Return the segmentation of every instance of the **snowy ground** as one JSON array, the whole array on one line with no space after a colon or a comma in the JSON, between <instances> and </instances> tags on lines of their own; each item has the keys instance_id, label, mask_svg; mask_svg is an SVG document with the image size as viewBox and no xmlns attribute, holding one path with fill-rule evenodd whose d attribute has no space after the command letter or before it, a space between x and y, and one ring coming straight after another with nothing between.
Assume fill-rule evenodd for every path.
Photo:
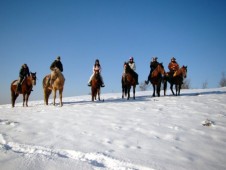
<instances>
[{"instance_id":1,"label":"snowy ground","mask_svg":"<svg viewBox=\"0 0 226 170\"><path fill-rule=\"evenodd\" d=\"M11 105L0 105L0 169L8 170L9 169L30 169L35 170L46 169L50 170L61 169L66 169L89 170L93 169L126 170L182 170L215 169L222 170L226 168L226 88L218 88L214 89L198 89L182 90L180 97L174 97L168 90L168 95L155 98L151 97L152 91L138 92L136 100L121 100L121 94L102 94L103 102L90 102L91 96L79 96L67 98L63 98L64 106L62 107L50 105L45 106L43 101L29 101L29 107L23 108L21 103L16 103L16 108L11 108Z\"/></svg>"}]
</instances>

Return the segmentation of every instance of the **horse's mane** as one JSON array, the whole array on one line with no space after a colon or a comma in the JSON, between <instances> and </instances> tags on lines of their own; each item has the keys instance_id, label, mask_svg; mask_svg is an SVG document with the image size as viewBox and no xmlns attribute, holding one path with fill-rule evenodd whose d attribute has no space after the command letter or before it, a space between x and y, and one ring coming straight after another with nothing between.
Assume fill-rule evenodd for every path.
<instances>
[{"instance_id":1,"label":"horse's mane","mask_svg":"<svg viewBox=\"0 0 226 170\"><path fill-rule=\"evenodd\" d=\"M132 73L133 71L129 65L127 61L125 64L126 65L126 69L125 72L128 73Z\"/></svg>"},{"instance_id":2,"label":"horse's mane","mask_svg":"<svg viewBox=\"0 0 226 170\"><path fill-rule=\"evenodd\" d=\"M61 71L57 68L55 68L53 72L59 79L64 79L64 77Z\"/></svg>"},{"instance_id":3,"label":"horse's mane","mask_svg":"<svg viewBox=\"0 0 226 170\"><path fill-rule=\"evenodd\" d=\"M158 65L159 65L164 69L163 63L159 63Z\"/></svg>"}]
</instances>

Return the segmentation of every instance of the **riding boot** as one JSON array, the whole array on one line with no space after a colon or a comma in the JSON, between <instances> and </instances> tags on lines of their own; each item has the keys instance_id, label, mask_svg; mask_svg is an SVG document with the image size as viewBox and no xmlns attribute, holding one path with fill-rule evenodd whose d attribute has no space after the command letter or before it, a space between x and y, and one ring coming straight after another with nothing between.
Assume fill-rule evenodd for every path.
<instances>
[{"instance_id":1,"label":"riding boot","mask_svg":"<svg viewBox=\"0 0 226 170\"><path fill-rule=\"evenodd\" d=\"M138 75L136 78L136 85L139 85L138 79Z\"/></svg>"},{"instance_id":2,"label":"riding boot","mask_svg":"<svg viewBox=\"0 0 226 170\"><path fill-rule=\"evenodd\" d=\"M91 81L89 81L88 84L88 86L91 86Z\"/></svg>"},{"instance_id":3,"label":"riding boot","mask_svg":"<svg viewBox=\"0 0 226 170\"><path fill-rule=\"evenodd\" d=\"M135 73L136 85L139 85L138 79L138 75L139 74Z\"/></svg>"},{"instance_id":4,"label":"riding boot","mask_svg":"<svg viewBox=\"0 0 226 170\"><path fill-rule=\"evenodd\" d=\"M105 87L102 76L100 74L101 83L101 87Z\"/></svg>"},{"instance_id":5,"label":"riding boot","mask_svg":"<svg viewBox=\"0 0 226 170\"><path fill-rule=\"evenodd\" d=\"M21 90L21 85L22 84L18 83L16 89L16 93L19 93Z\"/></svg>"}]
</instances>

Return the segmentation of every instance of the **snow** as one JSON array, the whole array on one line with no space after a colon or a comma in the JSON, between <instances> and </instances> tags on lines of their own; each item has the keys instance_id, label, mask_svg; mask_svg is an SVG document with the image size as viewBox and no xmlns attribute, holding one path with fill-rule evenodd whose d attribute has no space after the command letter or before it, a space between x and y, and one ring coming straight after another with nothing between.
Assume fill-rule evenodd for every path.
<instances>
[{"instance_id":1,"label":"snow","mask_svg":"<svg viewBox=\"0 0 226 170\"><path fill-rule=\"evenodd\" d=\"M166 96L151 98L152 91L136 92L136 100L129 100L121 99L121 93L101 94L102 101L91 102L91 95L79 96L67 98L63 98L64 106L59 108L59 99L57 99L58 105L52 106L52 98L50 106L45 106L43 101L29 101L29 107L22 107L22 103L17 103L14 109L9 104L0 106L0 169L30 169L35 170L46 169L51 170L55 169L104 170L167 170L171 169L178 170L189 169L193 170L204 169L226 169L226 126L226 88L217 88L213 89L190 89L181 91L181 96L172 96L169 90Z\"/></svg>"}]
</instances>

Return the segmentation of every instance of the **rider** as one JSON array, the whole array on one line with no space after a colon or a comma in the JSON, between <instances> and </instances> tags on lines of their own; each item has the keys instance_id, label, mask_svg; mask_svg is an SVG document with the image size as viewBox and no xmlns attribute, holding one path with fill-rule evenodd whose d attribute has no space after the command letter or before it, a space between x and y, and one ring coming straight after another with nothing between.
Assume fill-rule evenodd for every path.
<instances>
[{"instance_id":1,"label":"rider","mask_svg":"<svg viewBox=\"0 0 226 170\"><path fill-rule=\"evenodd\" d=\"M16 92L19 92L20 91L23 80L27 77L30 76L29 68L28 68L27 64L23 64L21 67L20 71L19 72L19 77L17 85ZM31 91L33 91L32 88Z\"/></svg>"},{"instance_id":2,"label":"rider","mask_svg":"<svg viewBox=\"0 0 226 170\"><path fill-rule=\"evenodd\" d=\"M159 63L157 60L159 58L155 57L152 57L152 61L150 63L150 74L149 72L148 80L144 82L147 84L148 84L148 83L151 79L152 72L155 70Z\"/></svg>"},{"instance_id":3,"label":"rider","mask_svg":"<svg viewBox=\"0 0 226 170\"><path fill-rule=\"evenodd\" d=\"M52 71L56 68L58 68L62 73L63 71L63 66L61 62L61 57L59 56L56 58L57 59L53 61L50 67L51 72ZM51 76L48 83L50 84L50 89L52 87L53 81Z\"/></svg>"},{"instance_id":4,"label":"rider","mask_svg":"<svg viewBox=\"0 0 226 170\"><path fill-rule=\"evenodd\" d=\"M101 73L102 68L101 67L99 60L100 59L96 59L93 67L93 72L91 76L90 77L89 81L88 82L88 86L91 86L91 82L93 77L95 73L95 70L99 70L99 74L100 72ZM101 83L101 87L105 87L103 79L101 75L101 74L98 75L100 75Z\"/></svg>"},{"instance_id":5,"label":"rider","mask_svg":"<svg viewBox=\"0 0 226 170\"><path fill-rule=\"evenodd\" d=\"M168 66L169 71L170 70L169 74L170 78L172 78L174 73L179 69L179 64L177 63L175 58L173 57L172 56L171 61Z\"/></svg>"},{"instance_id":6,"label":"rider","mask_svg":"<svg viewBox=\"0 0 226 170\"><path fill-rule=\"evenodd\" d=\"M137 86L139 84L138 81L138 74L134 71L136 70L136 66L134 60L133 56L132 58L131 56L128 63L130 67L133 71L132 72L134 78L135 78Z\"/></svg>"}]
</instances>

